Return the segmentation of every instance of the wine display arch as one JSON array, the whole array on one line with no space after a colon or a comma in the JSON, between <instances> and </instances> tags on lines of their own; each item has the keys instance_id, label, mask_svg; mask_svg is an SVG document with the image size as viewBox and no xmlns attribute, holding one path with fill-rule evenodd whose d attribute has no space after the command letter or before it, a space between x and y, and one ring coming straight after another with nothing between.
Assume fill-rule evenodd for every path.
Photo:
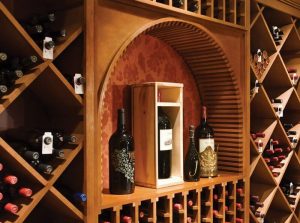
<instances>
[{"instance_id":1,"label":"wine display arch","mask_svg":"<svg viewBox=\"0 0 300 223\"><path fill-rule=\"evenodd\" d=\"M198 24L173 18L163 18L149 23L138 30L122 44L111 63L102 85L101 92L97 92L100 97L100 101L98 109L98 119L99 129L101 132L103 128L101 120L108 118L103 113L103 106L105 98L105 94L108 90L107 85L121 57L126 54L129 45L137 39L141 35L149 35L163 41L176 51L179 56L183 59L192 74L200 95L202 103L206 104L210 113L209 121L215 130L215 138L217 143L220 144L219 151L219 170L224 171L242 173L243 169L243 144L242 140L243 128L243 123L242 100L238 85L232 69L221 45L210 31Z\"/></svg>"}]
</instances>

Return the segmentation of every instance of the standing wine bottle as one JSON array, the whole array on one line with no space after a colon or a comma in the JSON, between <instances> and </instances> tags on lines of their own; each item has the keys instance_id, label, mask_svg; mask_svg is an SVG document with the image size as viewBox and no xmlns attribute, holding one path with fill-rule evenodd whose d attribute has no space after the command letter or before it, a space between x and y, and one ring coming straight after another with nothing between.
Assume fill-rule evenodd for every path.
<instances>
[{"instance_id":1,"label":"standing wine bottle","mask_svg":"<svg viewBox=\"0 0 300 223\"><path fill-rule=\"evenodd\" d=\"M172 129L171 124L169 118L166 113L165 113L161 107L158 107L158 178L160 179L164 179L169 178L171 174L172 144ZM160 101L160 92L158 92L158 101Z\"/></svg>"},{"instance_id":2,"label":"standing wine bottle","mask_svg":"<svg viewBox=\"0 0 300 223\"><path fill-rule=\"evenodd\" d=\"M189 148L185 158L184 167L184 180L187 181L198 181L200 177L200 169L199 154L196 148L195 143L194 137L195 129L193 125L192 124L189 128L189 137L190 139Z\"/></svg>"},{"instance_id":3,"label":"standing wine bottle","mask_svg":"<svg viewBox=\"0 0 300 223\"><path fill-rule=\"evenodd\" d=\"M200 159L200 177L213 177L217 175L217 155L215 150L214 133L213 128L209 126L208 122L207 121L207 110L206 106L202 106L202 115L201 124L197 127L196 132L196 141L198 144Z\"/></svg>"},{"instance_id":4,"label":"standing wine bottle","mask_svg":"<svg viewBox=\"0 0 300 223\"><path fill-rule=\"evenodd\" d=\"M127 131L125 121L125 109L121 108L123 109L118 109L118 124L116 132L112 135L109 141L109 189L112 194L129 194L134 192L135 185L134 178L135 173L134 164L134 153L133 138Z\"/></svg>"}]
</instances>

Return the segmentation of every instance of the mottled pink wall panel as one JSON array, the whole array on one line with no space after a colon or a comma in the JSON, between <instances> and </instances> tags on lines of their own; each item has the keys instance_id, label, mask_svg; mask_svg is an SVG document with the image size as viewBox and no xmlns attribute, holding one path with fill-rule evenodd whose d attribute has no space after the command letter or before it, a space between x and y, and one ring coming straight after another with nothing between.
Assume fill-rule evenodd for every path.
<instances>
[{"instance_id":1,"label":"mottled pink wall panel","mask_svg":"<svg viewBox=\"0 0 300 223\"><path fill-rule=\"evenodd\" d=\"M101 124L102 136L101 134L103 152L102 158L103 182L104 188L108 188L108 144L109 138L116 129L117 121L117 108L125 107L127 114L127 124L129 131L131 126L130 109L131 105L130 96L130 85L138 83L149 82L175 82L184 84L184 92L183 96L184 100L184 150L187 151L188 141L188 126L191 124L198 125L200 120L200 97L193 77L189 69L181 57L168 45L158 39L148 35L139 35L128 47L126 51L119 60L112 74L109 79L104 97L104 102L101 115Z\"/></svg>"}]
</instances>

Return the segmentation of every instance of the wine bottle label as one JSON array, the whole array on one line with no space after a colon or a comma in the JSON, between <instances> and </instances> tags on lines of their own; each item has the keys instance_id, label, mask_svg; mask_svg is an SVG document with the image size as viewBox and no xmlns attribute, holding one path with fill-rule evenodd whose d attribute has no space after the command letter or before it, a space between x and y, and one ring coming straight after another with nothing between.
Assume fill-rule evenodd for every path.
<instances>
[{"instance_id":1,"label":"wine bottle label","mask_svg":"<svg viewBox=\"0 0 300 223\"><path fill-rule=\"evenodd\" d=\"M209 177L216 176L217 174L217 154L215 151L214 139L213 138L210 138L206 139L199 139L200 162L200 176L205 177Z\"/></svg>"},{"instance_id":2,"label":"wine bottle label","mask_svg":"<svg viewBox=\"0 0 300 223\"><path fill-rule=\"evenodd\" d=\"M78 84L77 78L78 79L82 77L82 75L78 73L77 72L74 76L74 84L75 94L84 94L84 89L82 84Z\"/></svg>"},{"instance_id":3,"label":"wine bottle label","mask_svg":"<svg viewBox=\"0 0 300 223\"><path fill-rule=\"evenodd\" d=\"M47 47L45 47L45 44L50 41L52 41L52 38L48 37L44 37L46 38L43 40L43 58L53 60L54 55L53 50L53 48L47 49Z\"/></svg>"},{"instance_id":4,"label":"wine bottle label","mask_svg":"<svg viewBox=\"0 0 300 223\"><path fill-rule=\"evenodd\" d=\"M205 139L199 139L199 152L201 153L206 149L210 149L207 147L211 147L212 151L214 151L214 139L212 138L209 138Z\"/></svg>"},{"instance_id":5,"label":"wine bottle label","mask_svg":"<svg viewBox=\"0 0 300 223\"><path fill-rule=\"evenodd\" d=\"M165 130L160 130L160 151L172 150L172 129L163 129Z\"/></svg>"},{"instance_id":6,"label":"wine bottle label","mask_svg":"<svg viewBox=\"0 0 300 223\"><path fill-rule=\"evenodd\" d=\"M42 154L52 154L53 152L53 136L51 132L45 132L43 136L42 145ZM45 144L46 140L44 139L49 138L52 139L48 141L50 142L46 143Z\"/></svg>"},{"instance_id":7,"label":"wine bottle label","mask_svg":"<svg viewBox=\"0 0 300 223\"><path fill-rule=\"evenodd\" d=\"M134 183L134 164L135 160L134 156L134 152L126 152L128 151L124 148L120 150L115 148L112 154L112 165L115 171L122 173L125 177L133 183Z\"/></svg>"}]
</instances>

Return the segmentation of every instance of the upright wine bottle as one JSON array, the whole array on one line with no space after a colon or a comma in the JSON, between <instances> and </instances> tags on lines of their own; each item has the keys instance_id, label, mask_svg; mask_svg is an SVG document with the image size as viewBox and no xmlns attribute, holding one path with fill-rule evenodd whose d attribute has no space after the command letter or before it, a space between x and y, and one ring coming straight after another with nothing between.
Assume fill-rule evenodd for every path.
<instances>
[{"instance_id":1,"label":"upright wine bottle","mask_svg":"<svg viewBox=\"0 0 300 223\"><path fill-rule=\"evenodd\" d=\"M134 178L135 173L134 164L134 152L133 139L131 135L127 131L125 121L125 111L123 108L118 110L118 124L116 132L112 135L109 141L109 189L112 194L129 194L134 192L135 185Z\"/></svg>"},{"instance_id":2,"label":"upright wine bottle","mask_svg":"<svg viewBox=\"0 0 300 223\"><path fill-rule=\"evenodd\" d=\"M192 124L189 128L189 137L190 139L189 148L185 158L184 167L184 180L187 181L198 181L200 177L200 169L199 154L196 148L195 143L194 137L195 129L193 125Z\"/></svg>"},{"instance_id":3,"label":"upright wine bottle","mask_svg":"<svg viewBox=\"0 0 300 223\"><path fill-rule=\"evenodd\" d=\"M158 106L158 178L160 179L164 179L169 178L171 174L171 170L172 146L172 130L171 123L168 116L167 115L160 106L159 108ZM158 101L160 101L160 92L158 92Z\"/></svg>"},{"instance_id":4,"label":"upright wine bottle","mask_svg":"<svg viewBox=\"0 0 300 223\"><path fill-rule=\"evenodd\" d=\"M209 125L207 121L207 110L206 106L202 106L202 115L201 124L197 127L196 132L196 141L198 144L200 160L200 177L213 177L217 175L217 155L215 150L214 133L213 128L209 126Z\"/></svg>"}]
</instances>

